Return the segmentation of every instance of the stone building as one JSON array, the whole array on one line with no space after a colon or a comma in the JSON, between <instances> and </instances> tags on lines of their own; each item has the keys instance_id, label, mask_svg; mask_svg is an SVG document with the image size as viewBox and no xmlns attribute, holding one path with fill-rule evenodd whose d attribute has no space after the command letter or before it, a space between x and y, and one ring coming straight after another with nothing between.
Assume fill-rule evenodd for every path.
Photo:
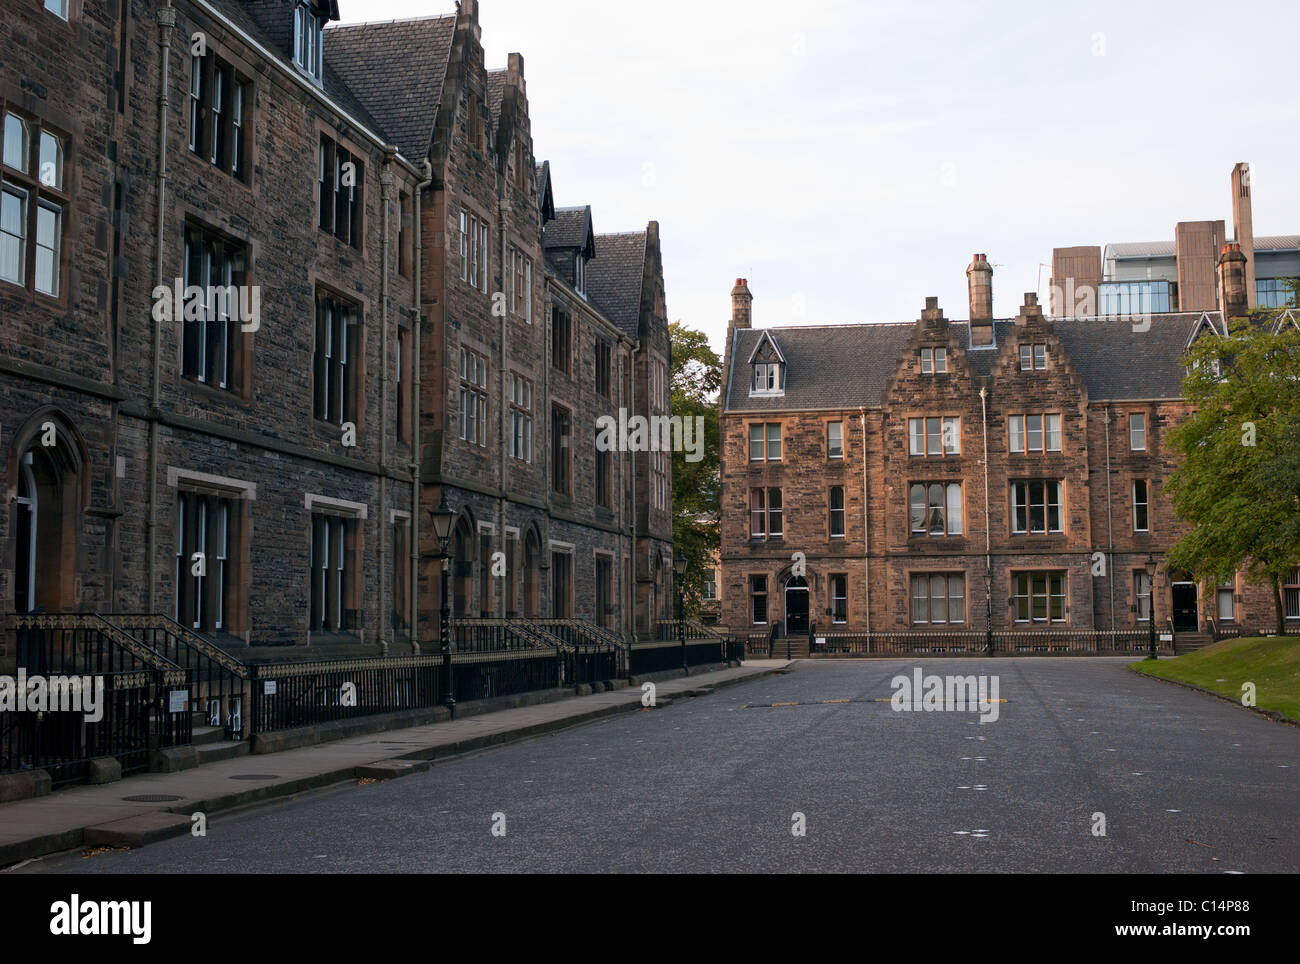
<instances>
[{"instance_id":1,"label":"stone building","mask_svg":"<svg viewBox=\"0 0 1300 964\"><path fill-rule=\"evenodd\" d=\"M1224 317L1247 313L1243 272L1230 272L1243 255L1228 244L1217 261L1222 308L1133 316L1048 317L1030 292L1013 320L992 317L992 267L981 253L968 266L969 319L950 321L932 297L916 323L754 328L749 284L737 279L725 350L722 409L722 621L735 631L804 635L813 620L820 631L1075 629L1120 630L1148 627L1153 605L1157 625L1191 633L1217 623L1268 627L1274 617L1270 590L1238 578L1231 586L1203 586L1164 565L1165 554L1183 531L1161 489L1176 460L1166 441L1167 431L1190 410L1180 396L1184 351L1196 338L1224 333ZM1288 614L1300 619L1300 578L1286 589ZM1147 574L1148 561L1157 566L1154 588Z\"/></svg>"},{"instance_id":2,"label":"stone building","mask_svg":"<svg viewBox=\"0 0 1300 964\"><path fill-rule=\"evenodd\" d=\"M642 509L649 454L615 453L603 470L608 504L595 502L594 425L599 412L647 405L653 359L668 357L657 223L637 235L593 239L587 283L608 278L608 296L586 298L543 248L543 216L554 208L533 160L522 57L493 72L485 69L475 1L442 18L326 29L339 15L337 0L13 0L0 23L0 114L5 144L0 172L0 428L9 510L0 514L0 662L10 656L12 613L32 610L164 613L232 648L285 643L321 653L401 651L435 636L439 564L427 514L444 496L460 513L453 548L457 614L575 614L632 632L636 604L662 592L668 516ZM570 366L558 369L553 320L563 313ZM553 449L569 456L569 491L558 488ZM499 550L508 576L487 575ZM552 445L558 426L570 443Z\"/></svg>"}]
</instances>

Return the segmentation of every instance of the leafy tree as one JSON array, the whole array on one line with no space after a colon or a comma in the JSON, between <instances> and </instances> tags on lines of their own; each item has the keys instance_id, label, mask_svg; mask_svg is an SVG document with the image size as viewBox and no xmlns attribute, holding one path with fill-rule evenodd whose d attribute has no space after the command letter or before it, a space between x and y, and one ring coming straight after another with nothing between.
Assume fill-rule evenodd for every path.
<instances>
[{"instance_id":1,"label":"leafy tree","mask_svg":"<svg viewBox=\"0 0 1300 964\"><path fill-rule=\"evenodd\" d=\"M1165 486L1180 517L1193 527L1169 552L1169 565L1191 571L1197 578L1216 584L1230 580L1234 572L1244 568L1251 579L1269 582L1273 591L1277 632L1283 632L1285 619L1281 587L1287 573L1300 562L1300 333L1290 324L1274 335L1271 324L1240 319L1231 322L1230 337L1202 336L1191 348L1182 392L1196 411L1171 432L1168 440L1183 457Z\"/></svg>"},{"instance_id":2,"label":"leafy tree","mask_svg":"<svg viewBox=\"0 0 1300 964\"><path fill-rule=\"evenodd\" d=\"M670 324L671 352L671 414L697 425L696 417L703 420L704 431L702 440L694 434L700 457L697 461L688 461L686 456L694 453L674 452L672 460L673 522L674 552L683 551L689 563L683 580L687 615L698 615L702 604L704 575L713 566L713 554L719 549L720 475L718 396L722 378L721 359L711 348L705 335L677 321Z\"/></svg>"}]
</instances>

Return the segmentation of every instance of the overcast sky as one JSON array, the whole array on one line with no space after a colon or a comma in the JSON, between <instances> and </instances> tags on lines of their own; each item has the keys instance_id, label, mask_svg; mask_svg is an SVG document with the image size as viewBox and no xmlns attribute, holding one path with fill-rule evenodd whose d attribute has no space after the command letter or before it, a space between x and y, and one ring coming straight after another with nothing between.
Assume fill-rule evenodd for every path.
<instances>
[{"instance_id":1,"label":"overcast sky","mask_svg":"<svg viewBox=\"0 0 1300 964\"><path fill-rule=\"evenodd\" d=\"M1176 221L1224 218L1231 233L1229 174L1235 161L1252 162L1255 234L1300 233L1300 183L1296 176L1300 122L1294 56L1299 16L1295 0L1267 3L1177 2L1012 3L816 0L657 3L620 0L481 0L480 19L489 68L503 66L510 51L523 53L537 159L551 162L557 205L592 204L596 232L636 230L653 218L661 223L669 317L705 331L721 347L735 277L749 278L756 326L914 320L931 294L954 320L968 316L964 270L975 251L994 264L995 314L1013 316L1026 291L1046 289L1053 246L1172 239ZM453 0L340 0L345 23L451 13Z\"/></svg>"}]
</instances>

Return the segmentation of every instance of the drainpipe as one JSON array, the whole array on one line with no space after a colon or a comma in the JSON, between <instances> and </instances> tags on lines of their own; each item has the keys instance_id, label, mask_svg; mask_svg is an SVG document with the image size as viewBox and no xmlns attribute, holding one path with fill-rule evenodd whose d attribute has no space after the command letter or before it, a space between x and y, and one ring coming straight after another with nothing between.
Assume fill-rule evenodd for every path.
<instances>
[{"instance_id":1,"label":"drainpipe","mask_svg":"<svg viewBox=\"0 0 1300 964\"><path fill-rule=\"evenodd\" d=\"M422 492L420 459L422 454L421 383L422 276L423 238L421 215L422 192L431 186L433 179L432 165L426 156L423 167L425 179L416 185L413 195L413 223L412 230L415 246L413 300L412 402L410 408L412 415L411 461L409 465L412 479L410 538L409 604L410 608L409 631L413 654L420 654L418 634L419 603L418 578L420 515Z\"/></svg>"},{"instance_id":2,"label":"drainpipe","mask_svg":"<svg viewBox=\"0 0 1300 964\"><path fill-rule=\"evenodd\" d=\"M866 612L865 631L870 634L870 594L869 587L870 583L869 562L869 516L867 455L868 451L866 423L865 418L865 408L860 406L859 413L863 444L862 452L863 470L863 511L864 533L864 603Z\"/></svg>"},{"instance_id":3,"label":"drainpipe","mask_svg":"<svg viewBox=\"0 0 1300 964\"><path fill-rule=\"evenodd\" d=\"M498 436L499 486L497 518L497 534L499 549L504 552L506 545L505 516L506 492L507 448L506 433L508 429L507 414L508 407L507 392L508 388L506 367L508 326L507 321L508 307L501 314L499 321L499 360L497 368L499 381ZM500 289L504 303L504 294L507 284L513 283L513 278L506 279L506 232L511 205L506 193L508 189L505 177L499 177L501 195L498 200L498 227L501 284ZM500 604L501 616L507 616L507 595L503 582ZM515 574L507 572L505 578L512 579Z\"/></svg>"},{"instance_id":4,"label":"drainpipe","mask_svg":"<svg viewBox=\"0 0 1300 964\"><path fill-rule=\"evenodd\" d=\"M980 391L983 437L983 474L985 507L986 563L985 583L986 593L986 627L988 635L988 652L992 656L992 611L991 594L992 580L991 557L991 535L989 487L988 431L987 426L987 387L982 385Z\"/></svg>"},{"instance_id":5,"label":"drainpipe","mask_svg":"<svg viewBox=\"0 0 1300 964\"><path fill-rule=\"evenodd\" d=\"M380 176L382 213L381 232L380 320L381 328L380 381L379 509L378 567L379 587L378 597L379 621L379 641L381 653L387 656L390 646L391 621L388 614L392 609L387 604L387 473L387 443L389 427L387 386L388 382L389 336L388 312L390 277L390 212L394 186L394 179L390 166L397 152L396 146L390 144L385 150L383 169Z\"/></svg>"},{"instance_id":6,"label":"drainpipe","mask_svg":"<svg viewBox=\"0 0 1300 964\"><path fill-rule=\"evenodd\" d=\"M169 117L169 71L171 32L176 22L176 10L165 0L165 4L155 13L161 69L158 106L157 177L157 196L155 284L165 287L164 270L167 170L167 124ZM157 474L158 421L160 402L161 355L161 338L158 323L151 325L152 359L151 401L149 415L148 471L149 475L147 533L147 547L148 613L156 612L156 561L158 509Z\"/></svg>"},{"instance_id":7,"label":"drainpipe","mask_svg":"<svg viewBox=\"0 0 1300 964\"><path fill-rule=\"evenodd\" d=\"M1107 519L1108 537L1107 543L1108 569L1108 580L1110 603L1110 630L1115 631L1114 588L1114 572L1113 521L1111 489L1110 430L1112 419L1110 410L1108 406L1103 412L1103 421L1105 428L1106 452ZM1154 600L1154 579L1151 591Z\"/></svg>"}]
</instances>

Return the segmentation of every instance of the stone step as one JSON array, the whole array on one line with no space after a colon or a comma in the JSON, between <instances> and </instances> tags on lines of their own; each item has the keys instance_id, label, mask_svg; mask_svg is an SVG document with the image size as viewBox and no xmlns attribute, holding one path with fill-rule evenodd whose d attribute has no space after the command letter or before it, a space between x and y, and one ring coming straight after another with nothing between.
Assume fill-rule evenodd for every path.
<instances>
[{"instance_id":1,"label":"stone step","mask_svg":"<svg viewBox=\"0 0 1300 964\"><path fill-rule=\"evenodd\" d=\"M192 730L191 744L197 746L223 742L225 738L225 727L215 727L206 725L206 717L204 723L200 725L195 725Z\"/></svg>"},{"instance_id":2,"label":"stone step","mask_svg":"<svg viewBox=\"0 0 1300 964\"><path fill-rule=\"evenodd\" d=\"M248 741L221 741L195 747L199 757L199 764L212 763L248 754L251 750Z\"/></svg>"}]
</instances>

